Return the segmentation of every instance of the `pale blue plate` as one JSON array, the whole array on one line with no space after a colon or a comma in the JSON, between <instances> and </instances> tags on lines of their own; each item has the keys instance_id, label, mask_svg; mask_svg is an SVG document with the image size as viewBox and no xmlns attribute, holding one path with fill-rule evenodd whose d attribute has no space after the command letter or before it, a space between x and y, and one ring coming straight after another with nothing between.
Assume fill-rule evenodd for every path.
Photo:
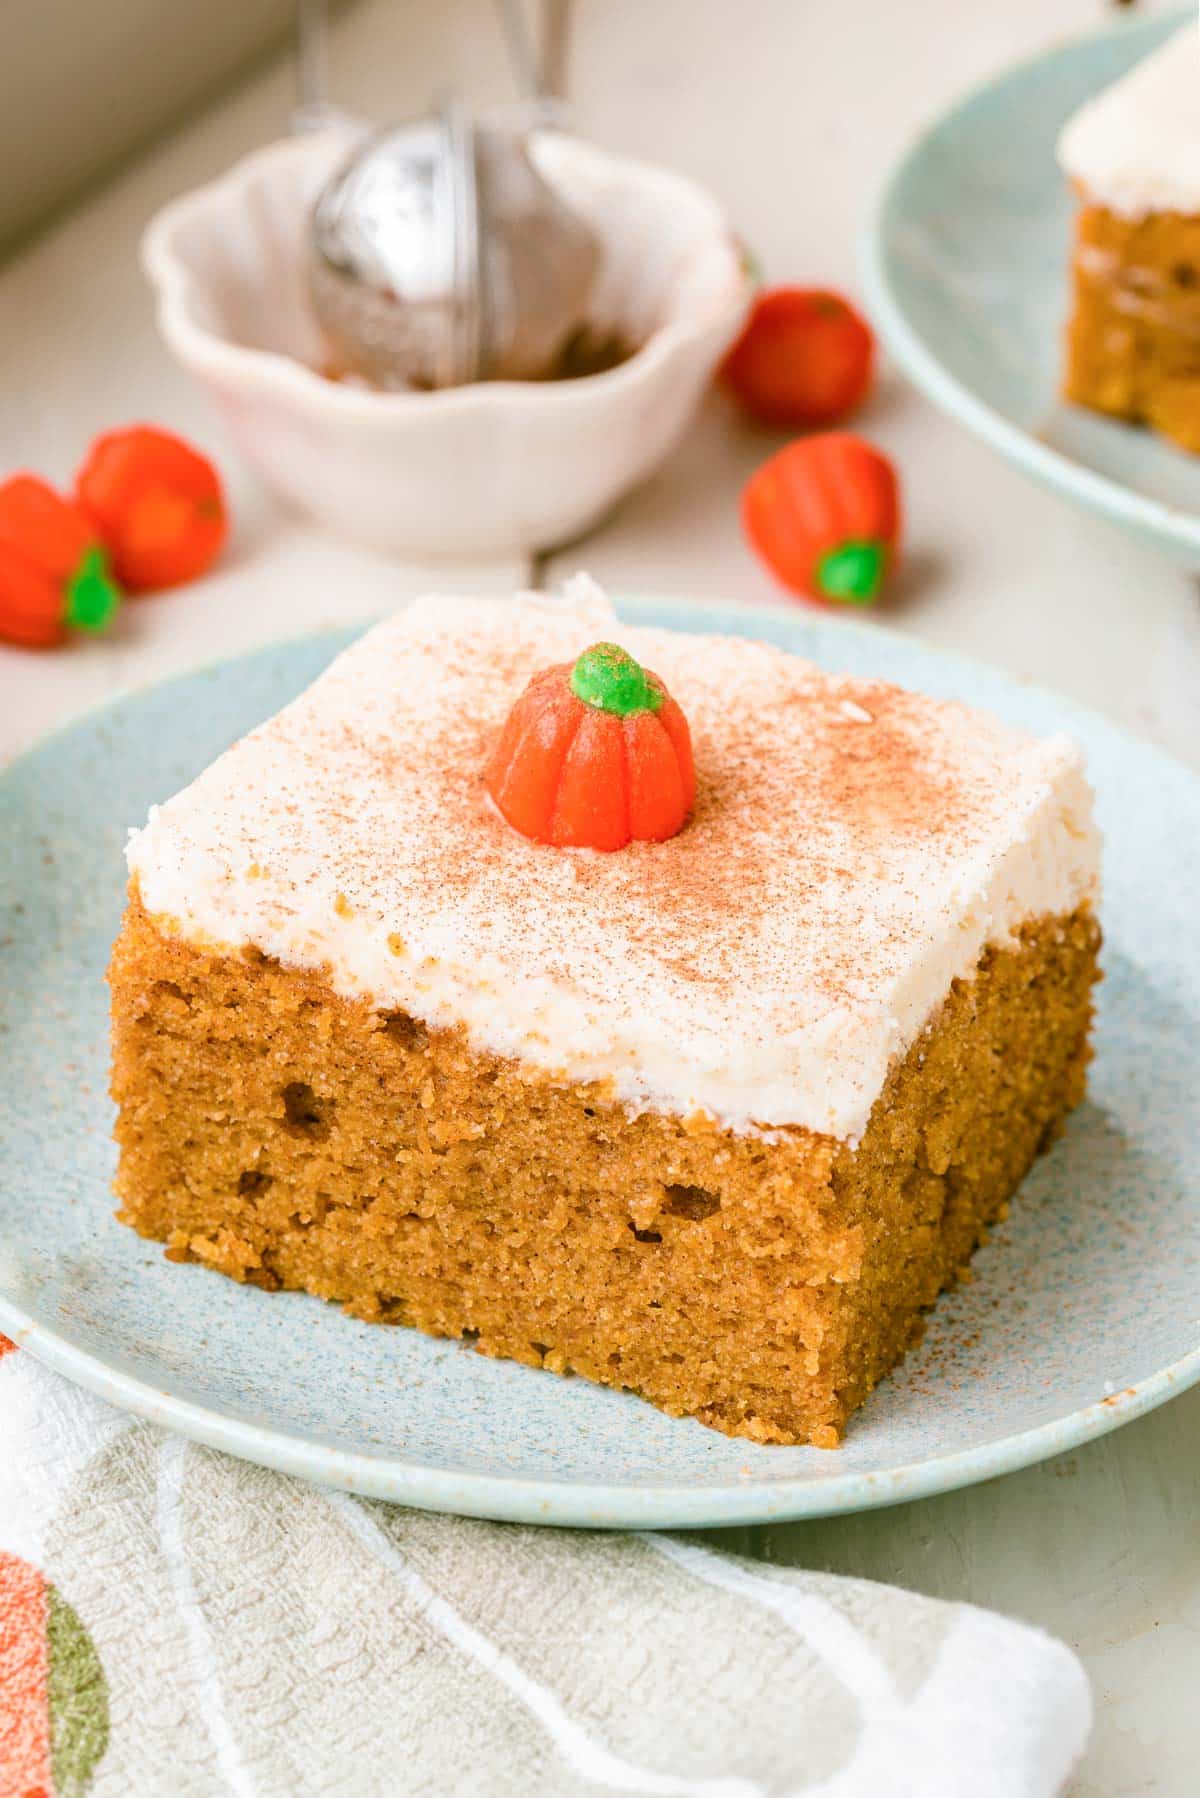
<instances>
[{"instance_id":1,"label":"pale blue plate","mask_svg":"<svg viewBox=\"0 0 1200 1798\"><path fill-rule=\"evenodd\" d=\"M925 131L894 168L861 244L863 273L870 311L897 362L934 402L1035 478L1195 562L1200 556L1200 462L1148 432L1063 403L1058 396L1073 204L1054 158L1061 125L1086 98L1115 80L1194 12L1125 25L1045 53L970 95Z\"/></svg>"},{"instance_id":2,"label":"pale blue plate","mask_svg":"<svg viewBox=\"0 0 1200 1798\"><path fill-rule=\"evenodd\" d=\"M976 1260L977 1282L942 1299L922 1347L875 1393L837 1452L756 1447L662 1415L631 1396L478 1356L465 1347L353 1321L313 1299L240 1287L198 1266L176 1266L112 1219L104 966L122 908L125 829L311 680L348 637L328 634L261 651L126 697L44 741L0 779L0 1327L53 1367L115 1402L205 1442L288 1471L411 1504L528 1521L632 1526L741 1523L886 1504L981 1479L1075 1445L1156 1404L1200 1376L1200 936L1200 783L1167 758L1064 702L881 630L795 610L733 611L663 603L629 610L667 626L727 629L777 642L831 666L981 703L1036 732L1067 728L1085 744L1107 840L1106 969L1090 1098Z\"/></svg>"}]
</instances>

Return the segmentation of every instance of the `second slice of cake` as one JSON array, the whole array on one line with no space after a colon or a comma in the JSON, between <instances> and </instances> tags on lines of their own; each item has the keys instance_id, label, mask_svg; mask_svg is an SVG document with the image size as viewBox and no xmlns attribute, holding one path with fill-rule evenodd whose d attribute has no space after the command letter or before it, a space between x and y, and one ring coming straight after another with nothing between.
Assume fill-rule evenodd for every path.
<instances>
[{"instance_id":1,"label":"second slice of cake","mask_svg":"<svg viewBox=\"0 0 1200 1798\"><path fill-rule=\"evenodd\" d=\"M121 1217L169 1252L264 1286L302 1288L371 1318L476 1340L480 1349L635 1390L664 1409L761 1441L835 1443L849 1414L915 1337L922 1317L1082 1094L1097 951L1098 846L1079 754L1068 740L1032 741L967 708L840 676L747 641L623 627L593 588L571 599L423 601L364 637L291 706L231 749L132 838L130 902L111 968ZM600 639L614 639L661 678L690 720L698 782L692 818L677 836L605 854L528 842L490 804L482 776L510 708L532 675Z\"/></svg>"},{"instance_id":2,"label":"second slice of cake","mask_svg":"<svg viewBox=\"0 0 1200 1798\"><path fill-rule=\"evenodd\" d=\"M1092 99L1067 123L1059 142L1059 159L1078 199L1072 267L1072 310L1068 328L1064 396L1081 405L1153 428L1191 452L1200 452L1200 31L1194 18L1118 82Z\"/></svg>"}]
</instances>

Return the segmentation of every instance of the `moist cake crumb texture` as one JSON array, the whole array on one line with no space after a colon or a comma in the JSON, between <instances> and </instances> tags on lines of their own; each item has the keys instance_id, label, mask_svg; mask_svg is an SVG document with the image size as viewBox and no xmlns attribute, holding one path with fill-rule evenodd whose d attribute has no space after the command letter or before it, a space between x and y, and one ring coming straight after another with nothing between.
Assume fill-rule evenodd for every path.
<instances>
[{"instance_id":1,"label":"moist cake crumb texture","mask_svg":"<svg viewBox=\"0 0 1200 1798\"><path fill-rule=\"evenodd\" d=\"M770 1140L647 1111L634 1118L594 1087L564 1085L512 1062L472 1052L460 1031L429 1031L405 1012L381 1013L265 958L200 949L159 931L135 902L116 948L112 970L121 1219L183 1261L198 1261L244 1282L309 1291L364 1318L474 1339L479 1350L632 1390L671 1413L762 1442L836 1444L849 1415L919 1334L926 1308L965 1265L985 1229L1083 1091L1098 931L1089 912L1030 927L1010 949L988 951L974 978L957 982L935 1022L893 1071L858 1150L798 1128Z\"/></svg>"}]
</instances>

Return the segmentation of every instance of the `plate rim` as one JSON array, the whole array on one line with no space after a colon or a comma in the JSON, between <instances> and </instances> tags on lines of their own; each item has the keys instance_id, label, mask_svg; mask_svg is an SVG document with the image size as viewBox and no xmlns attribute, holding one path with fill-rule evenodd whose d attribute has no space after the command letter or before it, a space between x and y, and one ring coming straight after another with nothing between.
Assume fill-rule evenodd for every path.
<instances>
[{"instance_id":1,"label":"plate rim","mask_svg":"<svg viewBox=\"0 0 1200 1798\"><path fill-rule=\"evenodd\" d=\"M119 1409L169 1429L193 1441L287 1475L420 1510L555 1527L631 1529L730 1527L803 1520L883 1508L966 1488L1035 1464L1104 1436L1200 1382L1200 1347L1132 1386L1066 1416L986 1445L881 1471L834 1475L827 1480L787 1479L705 1486L607 1485L562 1479L461 1471L399 1463L388 1458L319 1445L288 1430L232 1418L114 1369L29 1317L0 1294L0 1328L21 1351Z\"/></svg>"},{"instance_id":2,"label":"plate rim","mask_svg":"<svg viewBox=\"0 0 1200 1798\"><path fill-rule=\"evenodd\" d=\"M1147 52L1193 15L1192 9L1115 23L1099 30L1080 34L1020 60L969 87L908 140L874 193L858 236L857 261L869 313L901 370L935 406L1037 482L1097 515L1161 543L1187 561L1200 552L1200 507L1189 512L1142 494L1113 477L1099 473L1045 443L992 407L943 363L910 319L892 284L890 231L899 187L936 138L986 96L1044 66L1066 60L1080 50L1118 39L1144 40Z\"/></svg>"},{"instance_id":3,"label":"plate rim","mask_svg":"<svg viewBox=\"0 0 1200 1798\"><path fill-rule=\"evenodd\" d=\"M1098 1438L1200 1382L1200 1340L1194 1349L1138 1382L1065 1415L988 1443L886 1469L809 1477L756 1478L697 1487L648 1481L613 1485L562 1478L447 1469L399 1462L394 1457L322 1445L288 1428L233 1417L114 1367L45 1324L0 1291L0 1330L39 1361L105 1401L200 1443L286 1474L415 1508L523 1523L595 1528L722 1527L805 1519L873 1509L945 1493L1019 1470ZM1072 717L1099 725L1105 733L1165 763L1200 788L1200 776L1166 751L1078 702L964 653L925 643L889 626L807 608L797 616L838 636L899 642L949 671L980 672L1055 705L1069 726ZM0 786L28 757L64 734L134 698L268 654L360 634L375 620L360 619L267 641L122 689L80 709L23 747L0 768ZM794 612L786 602L765 605L625 591L614 597L620 615L666 612L682 621L736 617L750 635L757 623L771 633Z\"/></svg>"}]
</instances>

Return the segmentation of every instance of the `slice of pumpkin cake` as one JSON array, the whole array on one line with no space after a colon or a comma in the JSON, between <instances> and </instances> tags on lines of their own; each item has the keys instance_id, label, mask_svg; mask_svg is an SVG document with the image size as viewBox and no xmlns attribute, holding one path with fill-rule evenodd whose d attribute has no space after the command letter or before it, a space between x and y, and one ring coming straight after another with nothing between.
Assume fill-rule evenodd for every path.
<instances>
[{"instance_id":1,"label":"slice of pumpkin cake","mask_svg":"<svg viewBox=\"0 0 1200 1798\"><path fill-rule=\"evenodd\" d=\"M423 600L360 639L302 696L231 749L131 837L129 905L111 966L121 1219L184 1259L266 1287L302 1288L364 1317L477 1340L478 1349L634 1390L662 1408L759 1441L835 1443L848 1416L919 1332L921 1319L1083 1092L1097 946L1098 847L1079 752L1064 738L1036 742L960 705L825 671L758 642L626 626L588 582L563 599Z\"/></svg>"},{"instance_id":2,"label":"slice of pumpkin cake","mask_svg":"<svg viewBox=\"0 0 1200 1798\"><path fill-rule=\"evenodd\" d=\"M1059 160L1078 201L1072 262L1072 295L1064 386L1065 396L1080 405L1151 427L1191 452L1200 452L1200 28L1194 18L1120 80L1089 101L1068 121L1059 141Z\"/></svg>"}]
</instances>

